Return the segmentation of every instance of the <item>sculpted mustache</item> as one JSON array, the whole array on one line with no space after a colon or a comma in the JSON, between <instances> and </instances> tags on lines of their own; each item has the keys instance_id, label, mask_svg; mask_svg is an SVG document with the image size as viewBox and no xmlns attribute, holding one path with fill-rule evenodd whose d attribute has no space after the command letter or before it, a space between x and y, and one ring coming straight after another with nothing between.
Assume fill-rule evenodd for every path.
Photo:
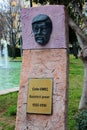
<instances>
[{"instance_id":1,"label":"sculpted mustache","mask_svg":"<svg viewBox=\"0 0 87 130\"><path fill-rule=\"evenodd\" d=\"M44 38L44 36L40 35L35 35L36 38Z\"/></svg>"}]
</instances>

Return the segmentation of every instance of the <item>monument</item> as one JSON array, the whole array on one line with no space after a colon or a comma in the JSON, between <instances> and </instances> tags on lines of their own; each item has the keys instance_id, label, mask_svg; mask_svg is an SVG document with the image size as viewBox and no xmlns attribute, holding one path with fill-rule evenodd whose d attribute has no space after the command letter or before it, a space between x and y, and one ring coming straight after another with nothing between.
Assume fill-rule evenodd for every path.
<instances>
[{"instance_id":1,"label":"monument","mask_svg":"<svg viewBox=\"0 0 87 130\"><path fill-rule=\"evenodd\" d=\"M15 130L67 130L67 104L68 82L68 45L67 47L68 41L68 23L66 10L64 6L62 4L61 6L57 5L51 5L47 6L43 6L27 9L23 9L21 13L22 25L23 50L23 54L22 67L20 82L20 87L18 99L17 115L16 122L16 126Z\"/></svg>"}]
</instances>

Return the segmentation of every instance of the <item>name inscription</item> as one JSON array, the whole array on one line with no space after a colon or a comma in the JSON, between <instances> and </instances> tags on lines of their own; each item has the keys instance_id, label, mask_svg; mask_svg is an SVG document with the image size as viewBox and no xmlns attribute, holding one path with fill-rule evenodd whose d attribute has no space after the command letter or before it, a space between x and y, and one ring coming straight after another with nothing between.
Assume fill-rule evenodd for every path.
<instances>
[{"instance_id":1,"label":"name inscription","mask_svg":"<svg viewBox=\"0 0 87 130\"><path fill-rule=\"evenodd\" d=\"M48 88L44 88L46 87L42 88L32 88L33 91L40 91L38 90L43 91L48 91Z\"/></svg>"},{"instance_id":2,"label":"name inscription","mask_svg":"<svg viewBox=\"0 0 87 130\"><path fill-rule=\"evenodd\" d=\"M31 113L42 114L51 114L52 112L52 79L48 79L49 78L45 79L30 79L29 82L28 94L27 107L27 113Z\"/></svg>"}]
</instances>

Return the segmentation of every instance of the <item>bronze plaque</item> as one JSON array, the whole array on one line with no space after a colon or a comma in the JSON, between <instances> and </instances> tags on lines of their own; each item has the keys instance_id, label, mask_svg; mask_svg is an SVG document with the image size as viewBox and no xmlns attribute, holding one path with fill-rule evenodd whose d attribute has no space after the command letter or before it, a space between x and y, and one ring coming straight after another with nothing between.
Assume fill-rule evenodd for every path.
<instances>
[{"instance_id":1,"label":"bronze plaque","mask_svg":"<svg viewBox=\"0 0 87 130\"><path fill-rule=\"evenodd\" d=\"M52 112L52 79L48 78L46 79L30 79L29 82L28 92L27 107L27 113L43 114L51 114Z\"/></svg>"}]
</instances>

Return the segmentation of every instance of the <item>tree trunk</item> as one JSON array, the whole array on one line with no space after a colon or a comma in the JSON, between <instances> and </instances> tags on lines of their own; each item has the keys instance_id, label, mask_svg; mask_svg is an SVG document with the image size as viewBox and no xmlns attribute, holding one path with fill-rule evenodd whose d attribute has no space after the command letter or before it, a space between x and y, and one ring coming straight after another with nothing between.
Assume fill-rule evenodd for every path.
<instances>
[{"instance_id":1,"label":"tree trunk","mask_svg":"<svg viewBox=\"0 0 87 130\"><path fill-rule=\"evenodd\" d=\"M82 54L82 60L84 64L84 82L82 94L80 102L79 107L80 110L85 109L87 109L87 49L85 49Z\"/></svg>"},{"instance_id":2,"label":"tree trunk","mask_svg":"<svg viewBox=\"0 0 87 130\"><path fill-rule=\"evenodd\" d=\"M84 83L83 90L80 102L79 107L80 111L82 109L87 109L87 61L86 61L84 69Z\"/></svg>"},{"instance_id":3,"label":"tree trunk","mask_svg":"<svg viewBox=\"0 0 87 130\"><path fill-rule=\"evenodd\" d=\"M85 109L87 109L87 37L84 35L83 34L82 30L76 25L74 21L70 18L69 20L69 24L72 29L76 32L77 38L81 48L82 48L81 58L83 62L84 66L84 81L82 94L80 102L79 107L80 110Z\"/></svg>"}]
</instances>

